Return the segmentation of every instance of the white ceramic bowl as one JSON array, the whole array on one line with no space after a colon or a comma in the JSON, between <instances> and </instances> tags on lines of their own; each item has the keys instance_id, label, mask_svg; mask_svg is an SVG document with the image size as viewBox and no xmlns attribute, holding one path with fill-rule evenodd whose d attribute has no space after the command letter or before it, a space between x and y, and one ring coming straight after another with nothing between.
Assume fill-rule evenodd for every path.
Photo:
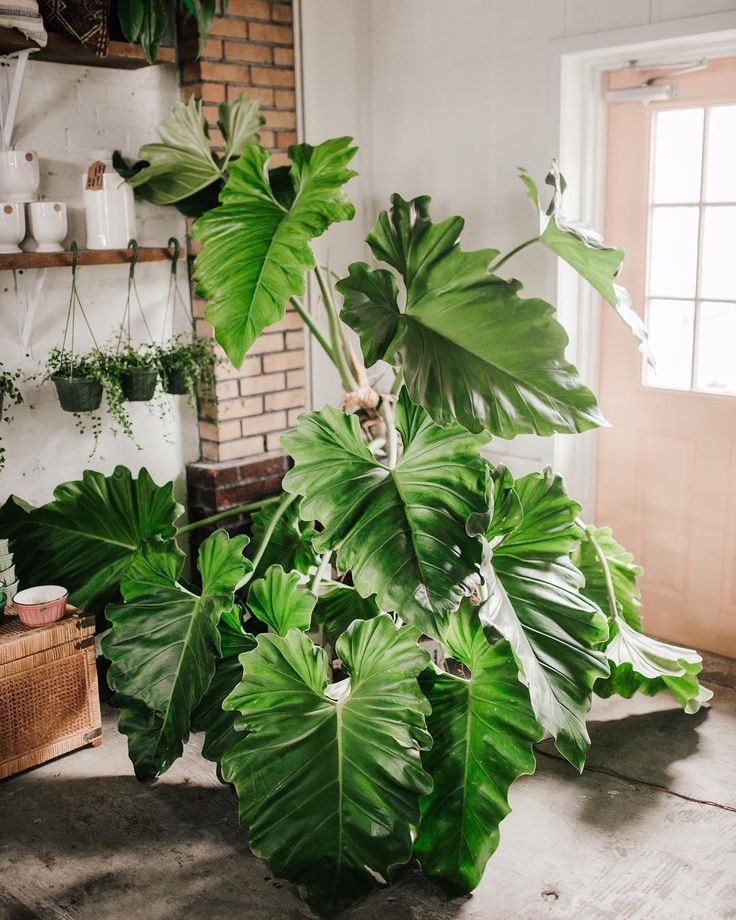
<instances>
[{"instance_id":1,"label":"white ceramic bowl","mask_svg":"<svg viewBox=\"0 0 736 920\"><path fill-rule=\"evenodd\" d=\"M4 555L9 553L9 538L2 538L0 541L0 558Z\"/></svg>"},{"instance_id":2,"label":"white ceramic bowl","mask_svg":"<svg viewBox=\"0 0 736 920\"><path fill-rule=\"evenodd\" d=\"M40 184L39 162L37 152L28 150L8 150L0 152L0 196L4 201L15 202L29 202L34 200Z\"/></svg>"},{"instance_id":3,"label":"white ceramic bowl","mask_svg":"<svg viewBox=\"0 0 736 920\"><path fill-rule=\"evenodd\" d=\"M6 585L4 586L10 585L17 581L14 564L9 566L9 567L0 572L0 586Z\"/></svg>"},{"instance_id":4,"label":"white ceramic bowl","mask_svg":"<svg viewBox=\"0 0 736 920\"><path fill-rule=\"evenodd\" d=\"M33 202L28 205L31 237L38 243L36 252L58 252L63 250L62 244L67 234L67 211L65 203L57 201L44 201L42 202Z\"/></svg>"},{"instance_id":5,"label":"white ceramic bowl","mask_svg":"<svg viewBox=\"0 0 736 920\"><path fill-rule=\"evenodd\" d=\"M21 251L18 244L25 238L25 212L23 204L8 200L2 200L0 204L0 253L16 253Z\"/></svg>"}]
</instances>

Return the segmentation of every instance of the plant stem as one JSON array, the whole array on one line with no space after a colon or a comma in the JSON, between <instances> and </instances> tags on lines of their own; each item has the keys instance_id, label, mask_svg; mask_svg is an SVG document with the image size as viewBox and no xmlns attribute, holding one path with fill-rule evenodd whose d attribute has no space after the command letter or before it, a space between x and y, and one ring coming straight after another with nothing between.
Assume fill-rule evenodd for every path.
<instances>
[{"instance_id":1,"label":"plant stem","mask_svg":"<svg viewBox=\"0 0 736 920\"><path fill-rule=\"evenodd\" d=\"M396 373L395 378L390 391L390 394L394 396L398 395L404 380L403 368L399 368Z\"/></svg>"},{"instance_id":2,"label":"plant stem","mask_svg":"<svg viewBox=\"0 0 736 920\"><path fill-rule=\"evenodd\" d=\"M357 384L350 370L344 350L340 332L340 322L336 306L326 279L320 266L316 265L314 270L322 296L328 318L330 337L335 364L340 375L342 384L346 393L356 390Z\"/></svg>"},{"instance_id":3,"label":"plant stem","mask_svg":"<svg viewBox=\"0 0 736 920\"><path fill-rule=\"evenodd\" d=\"M308 328L317 341L335 366L337 366L337 362L333 353L331 346L311 316L296 297L291 297L290 302L294 308L301 317Z\"/></svg>"},{"instance_id":4,"label":"plant stem","mask_svg":"<svg viewBox=\"0 0 736 920\"><path fill-rule=\"evenodd\" d=\"M299 496L296 494L283 493L263 535L257 550L252 559L253 570L254 572L257 568L268 544L279 521L287 509Z\"/></svg>"},{"instance_id":5,"label":"plant stem","mask_svg":"<svg viewBox=\"0 0 736 920\"><path fill-rule=\"evenodd\" d=\"M603 552L594 535L594 528L586 525L585 529L587 536L595 552L603 573L607 592L610 611L609 623L615 620L618 615L618 606L610 568L607 560Z\"/></svg>"},{"instance_id":6,"label":"plant stem","mask_svg":"<svg viewBox=\"0 0 736 920\"><path fill-rule=\"evenodd\" d=\"M309 589L316 596L320 585L323 582L325 574L328 570L332 554L332 550L329 550L322 554L322 555Z\"/></svg>"},{"instance_id":7,"label":"plant stem","mask_svg":"<svg viewBox=\"0 0 736 920\"><path fill-rule=\"evenodd\" d=\"M257 510L264 506L279 500L280 496L274 496L244 505L235 507L177 528L177 535L181 535L228 518L246 514L252 511Z\"/></svg>"},{"instance_id":8,"label":"plant stem","mask_svg":"<svg viewBox=\"0 0 736 920\"><path fill-rule=\"evenodd\" d=\"M489 268L489 273L495 273L498 269L515 255L521 251L539 240L539 237L537 236L522 243L509 252Z\"/></svg>"},{"instance_id":9,"label":"plant stem","mask_svg":"<svg viewBox=\"0 0 736 920\"><path fill-rule=\"evenodd\" d=\"M383 419L386 427L387 466L392 469L396 466L398 458L398 439L396 426L394 409L389 399L383 398L378 411Z\"/></svg>"}]
</instances>

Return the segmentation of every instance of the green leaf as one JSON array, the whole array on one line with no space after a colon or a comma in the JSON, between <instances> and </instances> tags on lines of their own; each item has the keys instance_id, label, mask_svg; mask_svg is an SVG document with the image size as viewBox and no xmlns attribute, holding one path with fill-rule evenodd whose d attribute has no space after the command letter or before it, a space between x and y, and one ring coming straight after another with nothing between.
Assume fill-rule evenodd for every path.
<instances>
[{"instance_id":1,"label":"green leaf","mask_svg":"<svg viewBox=\"0 0 736 920\"><path fill-rule=\"evenodd\" d=\"M162 486L156 485L144 467L136 480L124 466L118 466L110 476L88 470L84 472L82 480L69 482L56 487L52 501L38 508L31 508L11 496L0 510L0 533L9 538L19 580L25 584L61 584L68 589L71 603L90 612L100 611L106 603L118 599L120 581L138 548L146 541L156 537L169 538L175 535L174 523L184 510L174 501L172 482Z\"/></svg>"},{"instance_id":2,"label":"green leaf","mask_svg":"<svg viewBox=\"0 0 736 920\"><path fill-rule=\"evenodd\" d=\"M143 0L143 17L138 40L143 50L146 61L149 65L155 63L158 47L166 32L169 20L169 6L166 0Z\"/></svg>"},{"instance_id":3,"label":"green leaf","mask_svg":"<svg viewBox=\"0 0 736 920\"><path fill-rule=\"evenodd\" d=\"M611 528L586 529L580 545L572 559L585 578L584 594L610 615L618 614L636 631L641 632L640 593L637 580L643 573L643 568L634 562L633 556L614 540ZM615 600L615 610L611 611L611 598L608 593L607 578L610 574ZM597 551L603 554L604 560L599 559Z\"/></svg>"},{"instance_id":4,"label":"green leaf","mask_svg":"<svg viewBox=\"0 0 736 920\"><path fill-rule=\"evenodd\" d=\"M173 540L145 543L135 556L122 583L124 604L107 606L106 614L113 627L103 641L102 650L111 663L107 678L115 694L114 704L120 709L119 729L128 736L129 754L139 780L151 779L165 771L182 752L183 744L189 737L192 710L199 703L215 672L215 662L221 653L217 625L221 615L233 608L235 587L247 571L249 563L242 556L247 537L229 538L225 531L217 531L203 542L199 551L198 567L202 580L201 597L189 591L178 582L185 558Z\"/></svg>"},{"instance_id":5,"label":"green leaf","mask_svg":"<svg viewBox=\"0 0 736 920\"><path fill-rule=\"evenodd\" d=\"M198 54L201 55L205 48L208 36L209 30L217 13L215 0L181 0L185 15L184 17L185 21L192 15L196 19L199 38L199 43Z\"/></svg>"},{"instance_id":6,"label":"green leaf","mask_svg":"<svg viewBox=\"0 0 736 920\"><path fill-rule=\"evenodd\" d=\"M244 733L233 728L238 714L223 709L223 702L243 678L243 670L239 660L240 655L255 648L256 638L242 628L240 610L235 606L231 611L227 611L222 614L217 626L222 657L216 660L214 675L200 701L192 713L192 730L196 732L206 732L201 754L207 759L219 763L223 754L244 738Z\"/></svg>"},{"instance_id":7,"label":"green leaf","mask_svg":"<svg viewBox=\"0 0 736 920\"><path fill-rule=\"evenodd\" d=\"M251 613L281 636L285 636L292 627L304 631L309 629L312 613L317 599L315 595L305 588L298 588L299 573L294 571L286 574L281 566L273 565L268 569L264 578L257 579L251 583L248 596L247 605Z\"/></svg>"},{"instance_id":8,"label":"green leaf","mask_svg":"<svg viewBox=\"0 0 736 920\"><path fill-rule=\"evenodd\" d=\"M540 241L566 262L594 288L612 307L637 338L640 349L653 367L653 359L644 322L631 305L631 299L626 289L613 282L620 272L624 258L624 250L605 245L601 235L590 226L579 220L568 220L562 213L562 199L566 184L559 170L558 163L554 161L545 181L553 190L552 198L546 211L540 207L539 194L535 183L523 168L519 169L520 178L527 188L529 197L537 210L539 218Z\"/></svg>"},{"instance_id":9,"label":"green leaf","mask_svg":"<svg viewBox=\"0 0 736 920\"><path fill-rule=\"evenodd\" d=\"M440 428L420 409L412 405L403 390L396 407L397 427L405 450L395 469L389 469L376 460L362 440L357 418L329 406L322 411L301 415L296 430L283 437L282 444L296 462L283 481L284 490L302 495L301 516L319 521L324 529L313 539L316 552L337 549L337 567L342 571L351 571L354 584L363 598L375 593L380 609L395 612L431 635L437 632L436 618L455 610L477 581L476 566L480 559L480 545L466 533L465 524L470 513L488 507L488 472L478 450L487 438L470 434L459 426Z\"/></svg>"},{"instance_id":10,"label":"green leaf","mask_svg":"<svg viewBox=\"0 0 736 920\"><path fill-rule=\"evenodd\" d=\"M327 637L334 645L337 639L350 625L355 619L366 620L371 619L380 613L374 596L363 598L354 587L339 583L333 583L324 588L317 601L314 613L316 623L322 626Z\"/></svg>"},{"instance_id":11,"label":"green leaf","mask_svg":"<svg viewBox=\"0 0 736 920\"><path fill-rule=\"evenodd\" d=\"M358 334L368 366L381 359L401 365L411 400L424 407L438 425L447 426L456 421L473 433L486 429L507 439L523 433L549 434L584 430L606 424L599 411L593 393L581 384L575 368L564 359L568 338L551 305L539 299L522 299L517 295L521 285L489 273L490 264L498 253L491 249L465 253L457 242L464 223L458 216L434 225L430 219L426 195L408 202L394 194L390 215L384 211L367 240L376 258L394 267L404 279L406 307L400 308L397 283L392 273L384 269L374 270L364 263L350 265L349 276L336 284L345 301L341 316Z\"/></svg>"},{"instance_id":12,"label":"green leaf","mask_svg":"<svg viewBox=\"0 0 736 920\"><path fill-rule=\"evenodd\" d=\"M119 0L118 5L118 16L123 35L129 43L137 44L139 40L144 18L144 4L143 0Z\"/></svg>"},{"instance_id":13,"label":"green leaf","mask_svg":"<svg viewBox=\"0 0 736 920\"><path fill-rule=\"evenodd\" d=\"M610 678L596 682L595 692L604 698L616 694L629 699L638 691L650 696L669 690L688 713L694 713L713 696L712 691L700 685L697 677L703 665L701 656L695 651L651 638L643 634L639 611L641 594L636 581L644 570L634 563L632 555L616 542L610 529L587 527L583 542L574 557L586 580L584 593L610 614L610 639L605 649L611 668Z\"/></svg>"},{"instance_id":14,"label":"green leaf","mask_svg":"<svg viewBox=\"0 0 736 920\"><path fill-rule=\"evenodd\" d=\"M485 536L492 550L491 560L483 566L490 594L480 611L481 620L508 639L528 687L536 719L555 737L558 750L576 767L581 770L590 741L585 722L596 680L609 675L605 655L596 648L608 637L607 620L598 607L581 592L584 579L569 557L580 541L583 529L575 522L581 507L566 495L562 479L548 470L519 479L514 486L524 518L508 533L503 521L496 517Z\"/></svg>"},{"instance_id":15,"label":"green leaf","mask_svg":"<svg viewBox=\"0 0 736 920\"><path fill-rule=\"evenodd\" d=\"M295 502L288 506L277 523L264 552L257 566L256 575L260 575L274 564L281 564L285 570L307 574L310 568L318 565L318 560L312 546L315 535L314 522L302 521L299 515L299 503ZM273 515L278 506L274 504L260 509L252 514L253 540L248 554L256 551L260 545Z\"/></svg>"},{"instance_id":16,"label":"green leaf","mask_svg":"<svg viewBox=\"0 0 736 920\"><path fill-rule=\"evenodd\" d=\"M518 669L508 642L502 640L489 645L476 610L466 600L451 620L444 638L448 653L471 671L468 679L430 668L419 679L432 708L427 727L435 742L422 761L435 782L432 792L421 801L422 818L414 850L425 872L453 896L467 893L479 885L486 863L499 844L499 823L509 812L508 789L518 776L535 772L535 759L531 745L541 739L543 732L533 716L527 688L518 679Z\"/></svg>"},{"instance_id":17,"label":"green leaf","mask_svg":"<svg viewBox=\"0 0 736 920\"><path fill-rule=\"evenodd\" d=\"M328 689L328 655L297 629L284 636L258 635L256 650L241 656L244 678L224 705L243 714L238 723L251 732L221 760L223 776L237 788L242 823L248 827L250 847L256 855L268 859L273 875L297 883L304 898L314 906L340 908L370 890L377 880L387 880L390 866L407 862L411 855L411 827L419 821L419 796L431 790L431 780L422 768L420 753L431 743L424 726L429 707L415 679L428 662L428 655L417 646L418 632L414 627L397 628L386 615L353 624L339 639L337 652L351 678Z\"/></svg>"},{"instance_id":18,"label":"green leaf","mask_svg":"<svg viewBox=\"0 0 736 920\"><path fill-rule=\"evenodd\" d=\"M319 236L334 222L352 219L355 210L343 190L345 183L356 174L346 167L356 152L349 138L339 138L314 146L299 144L290 149L292 165L288 175L288 194L274 191L266 171L269 154L261 149L249 146L238 160L229 164L229 178L221 194L222 206L207 213L194 225L193 235L204 245L194 264L199 292L209 300L205 319L215 327L216 338L235 367L241 365L248 350L265 327L282 320L289 297L304 293L304 272L316 265L309 241Z\"/></svg>"},{"instance_id":19,"label":"green leaf","mask_svg":"<svg viewBox=\"0 0 736 920\"><path fill-rule=\"evenodd\" d=\"M139 151L139 160L148 163L127 181L139 194L143 193L148 200L160 205L172 204L191 196L221 179L223 173L212 156L206 118L203 112L202 101L193 96L188 103L178 102L174 104L170 115L159 123L156 129L160 139L159 143L145 144Z\"/></svg>"},{"instance_id":20,"label":"green leaf","mask_svg":"<svg viewBox=\"0 0 736 920\"><path fill-rule=\"evenodd\" d=\"M260 112L260 103L256 100L251 98L245 93L240 93L234 101L221 103L218 108L219 118L218 122L225 141L225 161L235 158L240 157L247 147L258 144L259 140L259 129L265 123L265 118Z\"/></svg>"}]
</instances>

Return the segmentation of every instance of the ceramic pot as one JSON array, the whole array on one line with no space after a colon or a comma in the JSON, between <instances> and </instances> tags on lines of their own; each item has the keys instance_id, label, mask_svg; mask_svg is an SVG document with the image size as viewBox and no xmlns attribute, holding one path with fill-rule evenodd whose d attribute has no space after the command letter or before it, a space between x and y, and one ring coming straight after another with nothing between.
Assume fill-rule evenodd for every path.
<instances>
[{"instance_id":1,"label":"ceramic pot","mask_svg":"<svg viewBox=\"0 0 736 920\"><path fill-rule=\"evenodd\" d=\"M23 204L11 201L5 200L0 202L0 253L16 253L21 251L18 244L25 238L25 214Z\"/></svg>"},{"instance_id":2,"label":"ceramic pot","mask_svg":"<svg viewBox=\"0 0 736 920\"><path fill-rule=\"evenodd\" d=\"M28 626L41 626L58 621L64 616L68 595L67 589L57 585L46 585L27 589L17 593L12 601L21 621Z\"/></svg>"},{"instance_id":3,"label":"ceramic pot","mask_svg":"<svg viewBox=\"0 0 736 920\"><path fill-rule=\"evenodd\" d=\"M87 170L82 176L83 199L85 209L86 243L88 249L122 249L128 247L128 242L136 236L134 193L131 187L117 172L112 165L112 152L104 150L96 150L89 153L90 161Z\"/></svg>"},{"instance_id":4,"label":"ceramic pot","mask_svg":"<svg viewBox=\"0 0 736 920\"><path fill-rule=\"evenodd\" d=\"M155 392L158 376L157 369L145 367L143 368L134 368L121 374L121 389L126 400L134 402L146 402L152 399Z\"/></svg>"},{"instance_id":5,"label":"ceramic pot","mask_svg":"<svg viewBox=\"0 0 736 920\"><path fill-rule=\"evenodd\" d=\"M36 151L7 150L0 152L0 196L5 201L19 203L30 202L36 198L40 182L39 161Z\"/></svg>"},{"instance_id":6,"label":"ceramic pot","mask_svg":"<svg viewBox=\"0 0 736 920\"><path fill-rule=\"evenodd\" d=\"M62 202L44 202L31 202L28 207L30 222L30 230L32 238L38 243L36 252L56 252L63 251L62 244L67 234L67 213L66 204Z\"/></svg>"},{"instance_id":7,"label":"ceramic pot","mask_svg":"<svg viewBox=\"0 0 736 920\"><path fill-rule=\"evenodd\" d=\"M52 380L55 385L61 409L71 413L93 411L99 408L102 398L102 386L98 381L88 378L71 378L63 376L52 376Z\"/></svg>"}]
</instances>

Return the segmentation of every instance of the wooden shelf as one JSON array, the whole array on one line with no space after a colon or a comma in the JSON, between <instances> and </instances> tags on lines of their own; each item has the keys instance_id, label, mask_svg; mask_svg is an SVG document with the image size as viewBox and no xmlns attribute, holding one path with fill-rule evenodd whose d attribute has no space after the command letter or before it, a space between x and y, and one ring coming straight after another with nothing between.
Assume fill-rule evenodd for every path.
<instances>
[{"instance_id":1,"label":"wooden shelf","mask_svg":"<svg viewBox=\"0 0 736 920\"><path fill-rule=\"evenodd\" d=\"M26 252L4 254L0 253L0 271L9 270L38 269L60 267L68 267L72 265L72 251L66 251L48 253ZM78 250L78 266L121 264L129 264L131 257L131 249L119 250ZM138 262L170 261L172 257L171 249L160 247L138 247ZM186 256L183 249L179 258Z\"/></svg>"},{"instance_id":2,"label":"wooden shelf","mask_svg":"<svg viewBox=\"0 0 736 920\"><path fill-rule=\"evenodd\" d=\"M99 67L126 69L136 69L148 66L140 46L120 41L109 41L107 56L101 57L96 55L70 36L49 32L47 47L42 48L15 29L0 28L0 54L6 54L28 48L38 49L31 55L31 60ZM158 51L156 63L174 63L176 59L175 48L161 46Z\"/></svg>"}]
</instances>

